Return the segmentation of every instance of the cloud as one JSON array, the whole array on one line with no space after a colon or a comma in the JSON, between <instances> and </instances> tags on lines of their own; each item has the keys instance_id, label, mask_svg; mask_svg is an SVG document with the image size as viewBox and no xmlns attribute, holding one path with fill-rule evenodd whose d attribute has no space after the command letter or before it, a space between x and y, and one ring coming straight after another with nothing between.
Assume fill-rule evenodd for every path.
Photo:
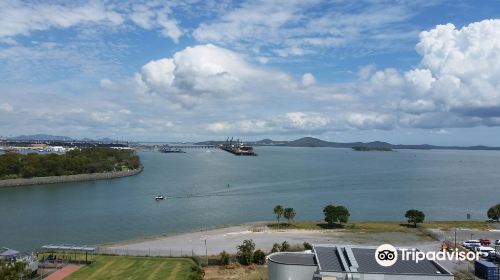
<instances>
[{"instance_id":1,"label":"cloud","mask_svg":"<svg viewBox=\"0 0 500 280\"><path fill-rule=\"evenodd\" d=\"M48 30L52 28L65 29L77 26L83 26L87 25L98 26L105 26L113 28L132 23L141 28L149 30L155 28L159 30L162 36L172 39L176 44L183 33L177 22L173 17L173 13L170 7L165 5L156 5L151 2L129 4L125 2L114 3L108 2L92 1L82 5L72 4L27 3L14 0L0 1L0 38L6 38L21 35L29 35L35 31L41 31Z\"/></svg>"},{"instance_id":2,"label":"cloud","mask_svg":"<svg viewBox=\"0 0 500 280\"><path fill-rule=\"evenodd\" d=\"M315 84L316 82L314 75L310 73L304 73L302 77L302 84L304 87L308 87Z\"/></svg>"},{"instance_id":3,"label":"cloud","mask_svg":"<svg viewBox=\"0 0 500 280\"><path fill-rule=\"evenodd\" d=\"M81 6L72 6L43 4L31 5L23 2L7 0L0 2L0 37L6 37L20 34L27 35L34 31L46 30L52 28L68 28L80 24L92 23L109 25L114 26L120 25L124 19L120 14L95 1Z\"/></svg>"},{"instance_id":4,"label":"cloud","mask_svg":"<svg viewBox=\"0 0 500 280\"><path fill-rule=\"evenodd\" d=\"M14 110L13 106L7 103L1 103L0 106L0 112L7 113L9 113L13 111Z\"/></svg>"},{"instance_id":5,"label":"cloud","mask_svg":"<svg viewBox=\"0 0 500 280\"><path fill-rule=\"evenodd\" d=\"M500 117L500 20L486 20L479 22L473 23L460 29L451 24L439 25L429 31L425 31L420 34L420 41L416 46L417 51L422 57L421 61L417 68L403 73L389 69L375 72L370 79L368 92L390 91L402 97L398 108L404 113L408 113L405 117L409 123L419 126L429 126L432 121L436 128L443 125L453 126L497 125L496 117ZM442 118L443 114L448 117Z\"/></svg>"},{"instance_id":6,"label":"cloud","mask_svg":"<svg viewBox=\"0 0 500 280\"><path fill-rule=\"evenodd\" d=\"M252 1L232 6L224 13L210 21L201 23L193 32L194 38L200 42L207 42L243 50L251 50L256 53L266 53L285 58L291 56L301 56L325 52L329 55L336 55L339 49L346 48L355 49L362 53L367 49L370 54L374 50L385 51L396 48L413 40L418 33L417 29L410 26L407 21L414 16L428 4L418 1L392 3L381 1L336 1L334 5L327 1L316 0L310 1L281 1ZM326 52L336 48L336 53Z\"/></svg>"},{"instance_id":7,"label":"cloud","mask_svg":"<svg viewBox=\"0 0 500 280\"><path fill-rule=\"evenodd\" d=\"M246 61L245 57L230 50L209 44L190 47L176 53L170 58L164 58L151 61L143 66L140 73L135 74L136 88L144 93L161 96L181 105L186 108L192 108L203 102L213 102L219 98L233 102L256 98L259 94L296 86L297 85L287 74L280 72L259 67Z\"/></svg>"}]
</instances>

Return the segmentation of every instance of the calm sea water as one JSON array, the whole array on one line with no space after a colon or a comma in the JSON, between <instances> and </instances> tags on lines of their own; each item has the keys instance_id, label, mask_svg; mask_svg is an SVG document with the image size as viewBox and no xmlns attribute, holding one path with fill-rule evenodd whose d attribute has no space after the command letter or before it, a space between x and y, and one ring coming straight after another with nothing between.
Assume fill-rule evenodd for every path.
<instances>
[{"instance_id":1,"label":"calm sea water","mask_svg":"<svg viewBox=\"0 0 500 280\"><path fill-rule=\"evenodd\" d=\"M464 219L469 212L473 219L484 219L487 207L500 202L500 151L425 151L403 150L392 152L356 152L348 149L312 148L257 147L258 157L238 157L219 150L189 150L184 154L139 153L146 170L137 176L111 180L47 185L0 189L0 245L26 250L50 243L96 244L170 232L179 232L215 226L261 220L274 220L272 209L277 204L295 208L297 213L296 219L322 219L322 209L327 203L341 204L349 207L352 220L403 220L405 209L416 208L423 210L429 220ZM180 197L157 202L153 198L158 194Z\"/></svg>"}]
</instances>

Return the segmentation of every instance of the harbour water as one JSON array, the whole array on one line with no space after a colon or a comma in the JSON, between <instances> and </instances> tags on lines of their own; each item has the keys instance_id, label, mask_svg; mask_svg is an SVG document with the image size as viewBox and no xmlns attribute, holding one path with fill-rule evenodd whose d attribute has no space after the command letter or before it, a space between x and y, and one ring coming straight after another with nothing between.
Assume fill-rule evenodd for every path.
<instances>
[{"instance_id":1,"label":"harbour water","mask_svg":"<svg viewBox=\"0 0 500 280\"><path fill-rule=\"evenodd\" d=\"M391 152L358 152L347 149L315 148L256 147L257 157L240 157L218 150L187 149L183 154L166 154L154 152L139 153L146 169L137 176L102 181L82 182L0 189L0 245L25 250L52 243L99 244L159 234L190 231L210 227L254 221L275 219L271 209L277 204L295 208L298 220L322 219L322 209L327 203L342 204L349 208L352 220L403 220L404 212L411 207L423 210L429 220L464 220L469 213L472 219L486 219L486 208L500 202L500 171L500 151L402 150ZM153 198L159 194L176 197L157 202Z\"/></svg>"}]
</instances>

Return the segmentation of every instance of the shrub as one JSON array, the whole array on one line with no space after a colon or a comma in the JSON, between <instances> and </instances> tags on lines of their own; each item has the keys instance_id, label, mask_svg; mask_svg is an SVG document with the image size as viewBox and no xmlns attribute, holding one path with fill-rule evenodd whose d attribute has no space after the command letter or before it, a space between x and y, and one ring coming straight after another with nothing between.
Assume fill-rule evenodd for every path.
<instances>
[{"instance_id":1,"label":"shrub","mask_svg":"<svg viewBox=\"0 0 500 280\"><path fill-rule=\"evenodd\" d=\"M280 247L280 251L282 252L286 252L290 251L290 245L287 241L283 241L283 242Z\"/></svg>"},{"instance_id":2,"label":"shrub","mask_svg":"<svg viewBox=\"0 0 500 280\"><path fill-rule=\"evenodd\" d=\"M304 242L303 245L304 249L307 250L311 250L313 249L311 244L307 242Z\"/></svg>"},{"instance_id":3,"label":"shrub","mask_svg":"<svg viewBox=\"0 0 500 280\"><path fill-rule=\"evenodd\" d=\"M280 244L276 243L274 243L272 249L271 248L271 253L273 253L281 251L281 248Z\"/></svg>"},{"instance_id":4,"label":"shrub","mask_svg":"<svg viewBox=\"0 0 500 280\"><path fill-rule=\"evenodd\" d=\"M253 263L257 264L262 265L265 263L265 254L262 250L258 249L260 250L256 250L253 255Z\"/></svg>"},{"instance_id":5,"label":"shrub","mask_svg":"<svg viewBox=\"0 0 500 280\"><path fill-rule=\"evenodd\" d=\"M243 265L247 265L251 264L253 258L253 254L255 249L255 243L251 239L249 240L244 240L242 245L240 245L236 248L238 249L237 256L238 262Z\"/></svg>"},{"instance_id":6,"label":"shrub","mask_svg":"<svg viewBox=\"0 0 500 280\"><path fill-rule=\"evenodd\" d=\"M225 250L220 253L220 264L223 265L228 265L230 262L230 257L228 253Z\"/></svg>"}]
</instances>

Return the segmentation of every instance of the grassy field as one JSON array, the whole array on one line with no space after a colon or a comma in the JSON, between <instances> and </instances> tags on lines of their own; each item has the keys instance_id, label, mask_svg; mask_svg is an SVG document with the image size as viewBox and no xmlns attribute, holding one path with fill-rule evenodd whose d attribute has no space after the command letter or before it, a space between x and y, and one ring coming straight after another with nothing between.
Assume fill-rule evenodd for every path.
<instances>
[{"instance_id":1,"label":"grassy field","mask_svg":"<svg viewBox=\"0 0 500 280\"><path fill-rule=\"evenodd\" d=\"M123 279L134 280L143 280L170 279L174 280L181 279L188 279L191 274L191 267L196 264L191 259L181 258L165 258L143 257L113 256L96 256L93 263L82 268L65 279L70 280L82 280L86 279L105 280Z\"/></svg>"},{"instance_id":2,"label":"grassy field","mask_svg":"<svg viewBox=\"0 0 500 280\"><path fill-rule=\"evenodd\" d=\"M290 225L282 223L279 228L281 229L322 230L329 229L347 231L353 231L370 233L393 232L414 232L417 230L407 223L395 222L352 222L345 224L341 227L337 225L332 227L322 221L293 221ZM450 230L454 228L465 228L483 230L491 229L491 223L480 221L430 221L419 224L420 227L427 228L439 228L445 230ZM268 227L274 230L278 230L278 226L276 223L268 224Z\"/></svg>"}]
</instances>

